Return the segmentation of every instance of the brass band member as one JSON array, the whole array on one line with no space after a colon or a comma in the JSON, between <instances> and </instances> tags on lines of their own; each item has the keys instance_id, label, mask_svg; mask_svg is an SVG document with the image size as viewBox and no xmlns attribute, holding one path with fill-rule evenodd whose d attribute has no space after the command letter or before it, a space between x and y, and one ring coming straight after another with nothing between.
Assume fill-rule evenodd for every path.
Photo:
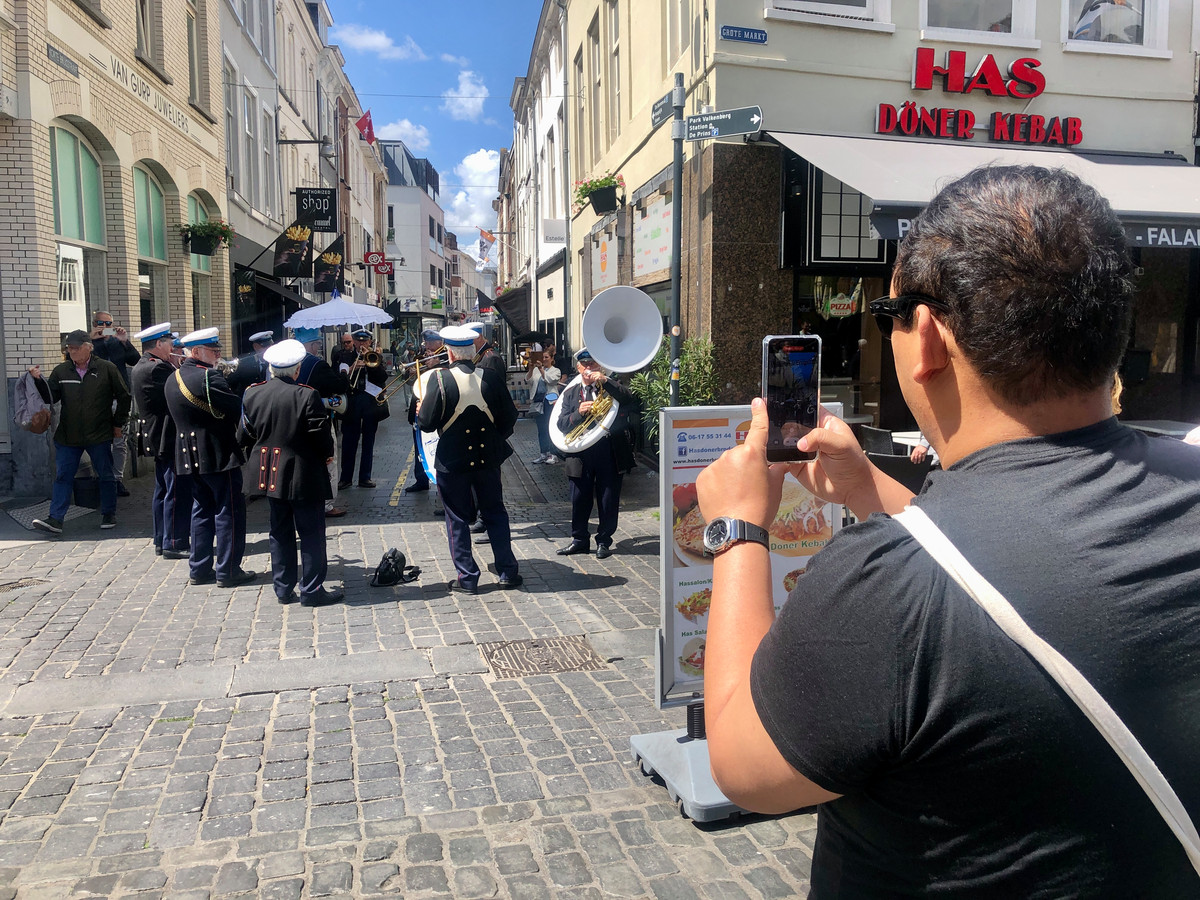
<instances>
[{"instance_id":1,"label":"brass band member","mask_svg":"<svg viewBox=\"0 0 1200 900\"><path fill-rule=\"evenodd\" d=\"M341 364L350 381L349 405L343 417L342 436L341 476L338 485L339 490L349 488L353 481L360 440L362 447L358 476L358 486L362 488L374 488L377 484L372 480L374 444L379 421L386 413L387 407L378 403L368 384L382 390L388 380L384 365L368 365L364 357L372 348L372 334L364 328L352 332L357 358L353 365Z\"/></svg>"},{"instance_id":2,"label":"brass band member","mask_svg":"<svg viewBox=\"0 0 1200 900\"><path fill-rule=\"evenodd\" d=\"M414 493L428 491L430 486L428 475L420 462L419 448L421 443L420 432L417 424L417 399L414 385L408 408L408 418L413 430L414 454L413 473L414 483L405 488L405 493ZM423 333L423 343L418 352L418 361L422 371L445 366L444 344L438 331L429 329Z\"/></svg>"}]
</instances>

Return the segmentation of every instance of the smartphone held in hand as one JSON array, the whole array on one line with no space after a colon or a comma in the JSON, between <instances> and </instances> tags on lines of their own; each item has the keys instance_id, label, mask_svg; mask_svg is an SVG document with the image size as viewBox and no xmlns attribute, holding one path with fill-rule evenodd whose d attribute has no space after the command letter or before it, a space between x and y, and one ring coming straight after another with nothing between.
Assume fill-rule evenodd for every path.
<instances>
[{"instance_id":1,"label":"smartphone held in hand","mask_svg":"<svg viewBox=\"0 0 1200 900\"><path fill-rule=\"evenodd\" d=\"M799 450L797 445L801 438L818 425L819 414L821 341L817 335L769 335L763 339L762 395L766 403L768 419L767 462L809 461L816 458L816 453Z\"/></svg>"}]
</instances>

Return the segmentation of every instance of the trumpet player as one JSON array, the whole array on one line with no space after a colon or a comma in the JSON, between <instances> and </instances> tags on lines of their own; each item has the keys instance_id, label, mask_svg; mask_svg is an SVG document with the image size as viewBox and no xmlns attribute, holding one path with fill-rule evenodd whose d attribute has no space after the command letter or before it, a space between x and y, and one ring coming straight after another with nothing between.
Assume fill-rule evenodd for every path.
<instances>
[{"instance_id":1,"label":"trumpet player","mask_svg":"<svg viewBox=\"0 0 1200 900\"><path fill-rule=\"evenodd\" d=\"M297 384L313 387L321 398L323 406L332 415L344 412L347 404L349 385L347 375L335 370L324 359L322 353L323 349L320 330L316 328L296 328L294 332L295 337L305 348L306 354L301 363L296 380ZM337 450L338 435L336 429L332 431L334 450L328 461L330 484L336 486L340 480L338 473L339 460ZM325 501L325 514L327 518L345 516L347 509L336 506L336 487L332 489L333 497Z\"/></svg>"},{"instance_id":2,"label":"trumpet player","mask_svg":"<svg viewBox=\"0 0 1200 900\"><path fill-rule=\"evenodd\" d=\"M583 348L576 353L574 359L582 383L568 388L553 414L558 415L558 425L564 434L584 422L596 399L603 393L609 394L621 407L612 431L577 453L568 454L563 468L569 478L572 512L571 543L557 551L557 555L564 556L590 552L589 521L593 505L597 507L596 558L603 559L611 556L613 537L618 522L619 502L623 475L635 466L632 449L624 426L634 398L626 388L609 377L587 349Z\"/></svg>"},{"instance_id":3,"label":"trumpet player","mask_svg":"<svg viewBox=\"0 0 1200 900\"><path fill-rule=\"evenodd\" d=\"M358 468L358 487L363 488L374 488L377 484L372 480L374 443L380 418L386 415L387 406L377 403L376 396L387 384L387 374L382 364L369 365L364 357L372 350L372 333L364 328L351 332L357 357L353 365L347 365L344 360L339 367L348 377L350 389L347 407L343 417L342 436L341 475L338 484L339 490L349 488L353 482L360 441L362 446L361 459ZM375 390L371 390L368 385L374 386Z\"/></svg>"},{"instance_id":4,"label":"trumpet player","mask_svg":"<svg viewBox=\"0 0 1200 900\"><path fill-rule=\"evenodd\" d=\"M274 335L272 331L262 331L249 336L252 351L237 358L234 365L226 377L230 388L240 398L244 397L245 391L250 385L265 381L269 372L264 358L265 351L274 343Z\"/></svg>"}]
</instances>

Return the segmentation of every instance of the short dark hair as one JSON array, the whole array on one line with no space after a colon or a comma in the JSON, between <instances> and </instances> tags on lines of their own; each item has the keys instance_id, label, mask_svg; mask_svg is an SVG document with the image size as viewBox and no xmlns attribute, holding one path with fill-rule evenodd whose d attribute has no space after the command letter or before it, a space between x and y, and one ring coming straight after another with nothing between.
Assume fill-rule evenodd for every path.
<instances>
[{"instance_id":1,"label":"short dark hair","mask_svg":"<svg viewBox=\"0 0 1200 900\"><path fill-rule=\"evenodd\" d=\"M970 363L1004 399L1017 405L1089 391L1110 384L1128 343L1135 290L1133 271L1121 223L1107 201L1097 191L1066 170L1026 166L978 168L943 188L916 220L897 252L893 283L896 294L923 294L945 301L951 310L942 316Z\"/></svg>"}]
</instances>

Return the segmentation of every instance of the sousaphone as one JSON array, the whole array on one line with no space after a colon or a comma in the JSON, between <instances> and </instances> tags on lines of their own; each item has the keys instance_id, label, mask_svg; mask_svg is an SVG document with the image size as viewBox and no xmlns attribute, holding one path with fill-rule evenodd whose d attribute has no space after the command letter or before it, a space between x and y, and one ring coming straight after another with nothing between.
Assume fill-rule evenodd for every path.
<instances>
[{"instance_id":1,"label":"sousaphone","mask_svg":"<svg viewBox=\"0 0 1200 900\"><path fill-rule=\"evenodd\" d=\"M603 368L613 372L632 372L643 368L651 362L659 349L663 332L662 317L657 305L644 291L628 286L615 286L599 293L585 309L582 322L583 344ZM565 396L577 385L582 385L582 375L577 375L559 395L550 413L549 432L552 441L559 450L568 453L579 452L592 445L609 432L619 413L619 404L607 393L602 392L583 422L564 434L559 425L560 407Z\"/></svg>"}]
</instances>

